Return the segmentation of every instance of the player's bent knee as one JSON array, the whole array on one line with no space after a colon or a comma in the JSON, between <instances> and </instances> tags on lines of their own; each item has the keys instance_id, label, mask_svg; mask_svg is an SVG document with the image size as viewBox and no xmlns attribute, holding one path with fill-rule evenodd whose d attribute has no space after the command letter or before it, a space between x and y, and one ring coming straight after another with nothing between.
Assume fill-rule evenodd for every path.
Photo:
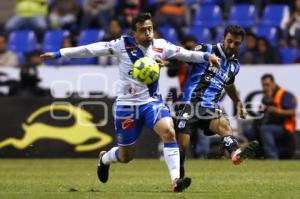
<instances>
[{"instance_id":1,"label":"player's bent knee","mask_svg":"<svg viewBox=\"0 0 300 199\"><path fill-rule=\"evenodd\" d=\"M175 141L176 139L175 132L174 128L170 127L168 128L166 128L162 133L161 137L163 141Z\"/></svg>"},{"instance_id":2,"label":"player's bent knee","mask_svg":"<svg viewBox=\"0 0 300 199\"><path fill-rule=\"evenodd\" d=\"M120 162L124 163L128 163L133 160L133 156L120 156L119 158Z\"/></svg>"}]
</instances>

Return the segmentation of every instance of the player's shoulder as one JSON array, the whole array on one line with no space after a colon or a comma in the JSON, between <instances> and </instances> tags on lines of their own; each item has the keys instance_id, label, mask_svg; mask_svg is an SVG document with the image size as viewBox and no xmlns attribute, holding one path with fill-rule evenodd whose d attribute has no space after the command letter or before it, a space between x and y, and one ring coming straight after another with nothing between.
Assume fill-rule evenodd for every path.
<instances>
[{"instance_id":1,"label":"player's shoulder","mask_svg":"<svg viewBox=\"0 0 300 199\"><path fill-rule=\"evenodd\" d=\"M231 59L231 63L232 62L237 65L240 66L240 62L239 62L238 58L235 57Z\"/></svg>"},{"instance_id":2,"label":"player's shoulder","mask_svg":"<svg viewBox=\"0 0 300 199\"><path fill-rule=\"evenodd\" d=\"M123 40L124 40L123 36L120 37L112 40L107 41L107 45L112 46L118 46L122 44L123 42L124 44Z\"/></svg>"},{"instance_id":3,"label":"player's shoulder","mask_svg":"<svg viewBox=\"0 0 300 199\"><path fill-rule=\"evenodd\" d=\"M164 46L167 45L174 45L174 44L162 38L156 38L154 39L153 40L153 44L156 45Z\"/></svg>"},{"instance_id":4,"label":"player's shoulder","mask_svg":"<svg viewBox=\"0 0 300 199\"><path fill-rule=\"evenodd\" d=\"M205 43L200 43L193 49L196 51L208 52L211 53L213 49L214 45L213 44Z\"/></svg>"}]
</instances>

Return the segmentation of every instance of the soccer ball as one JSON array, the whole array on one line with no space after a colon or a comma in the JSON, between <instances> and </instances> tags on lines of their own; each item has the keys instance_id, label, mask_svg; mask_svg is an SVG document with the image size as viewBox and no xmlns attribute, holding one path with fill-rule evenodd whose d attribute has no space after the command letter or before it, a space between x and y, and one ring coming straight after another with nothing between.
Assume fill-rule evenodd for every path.
<instances>
[{"instance_id":1,"label":"soccer ball","mask_svg":"<svg viewBox=\"0 0 300 199\"><path fill-rule=\"evenodd\" d=\"M137 60L136 60L133 66L133 77L144 84L150 84L156 81L159 77L160 69L158 63L154 60L148 57L143 57Z\"/></svg>"}]
</instances>

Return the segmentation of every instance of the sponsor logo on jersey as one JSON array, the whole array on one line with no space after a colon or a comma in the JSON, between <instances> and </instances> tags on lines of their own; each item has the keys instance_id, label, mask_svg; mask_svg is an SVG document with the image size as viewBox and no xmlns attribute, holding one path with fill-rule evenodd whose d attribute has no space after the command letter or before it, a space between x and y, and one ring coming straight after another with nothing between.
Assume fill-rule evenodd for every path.
<instances>
[{"instance_id":1,"label":"sponsor logo on jersey","mask_svg":"<svg viewBox=\"0 0 300 199\"><path fill-rule=\"evenodd\" d=\"M159 53L163 53L163 48L159 48L153 47L153 50Z\"/></svg>"},{"instance_id":2,"label":"sponsor logo on jersey","mask_svg":"<svg viewBox=\"0 0 300 199\"><path fill-rule=\"evenodd\" d=\"M135 45L126 45L125 48L128 49L132 49L138 47Z\"/></svg>"}]
</instances>

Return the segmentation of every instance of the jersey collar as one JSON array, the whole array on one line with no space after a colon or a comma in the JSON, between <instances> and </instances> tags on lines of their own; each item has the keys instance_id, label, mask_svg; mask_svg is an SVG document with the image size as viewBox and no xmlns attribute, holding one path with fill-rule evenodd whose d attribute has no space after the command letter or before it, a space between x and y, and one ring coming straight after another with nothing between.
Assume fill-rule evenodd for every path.
<instances>
[{"instance_id":1,"label":"jersey collar","mask_svg":"<svg viewBox=\"0 0 300 199\"><path fill-rule=\"evenodd\" d=\"M228 59L230 60L235 59L235 55L234 53L231 57L227 57L224 51L223 50L221 43L218 43L217 46L218 50L223 58Z\"/></svg>"}]
</instances>

